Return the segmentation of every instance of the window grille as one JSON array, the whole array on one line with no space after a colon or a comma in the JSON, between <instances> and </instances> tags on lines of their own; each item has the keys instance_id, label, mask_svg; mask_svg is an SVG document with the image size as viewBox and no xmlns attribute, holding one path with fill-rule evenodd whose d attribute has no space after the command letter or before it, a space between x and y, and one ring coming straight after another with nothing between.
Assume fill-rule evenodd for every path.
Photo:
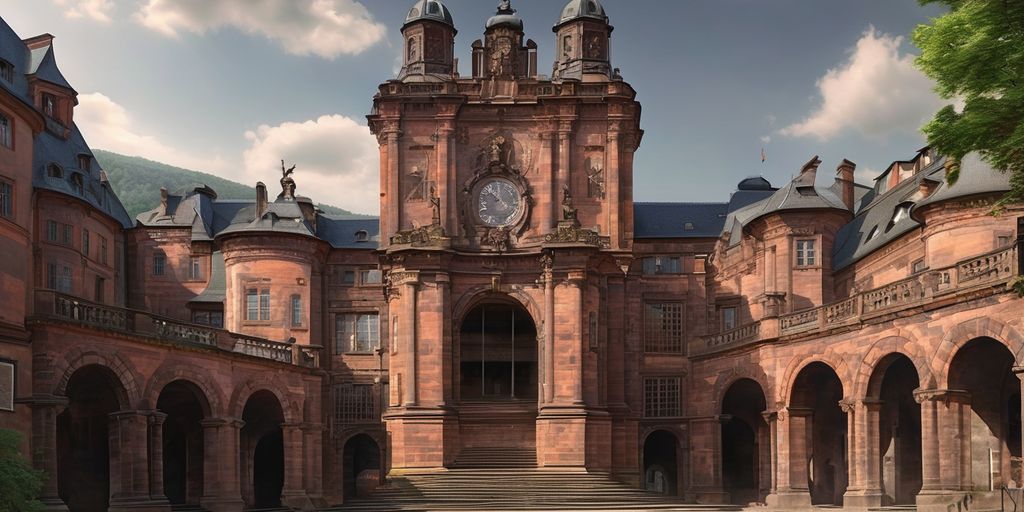
<instances>
[{"instance_id":1,"label":"window grille","mask_svg":"<svg viewBox=\"0 0 1024 512\"><path fill-rule=\"evenodd\" d=\"M801 267L806 266L812 266L816 265L816 240L806 239L808 240L796 240L796 265Z\"/></svg>"},{"instance_id":2,"label":"window grille","mask_svg":"<svg viewBox=\"0 0 1024 512\"><path fill-rule=\"evenodd\" d=\"M347 352L360 353L371 353L380 346L379 327L379 315L375 313L366 313L364 314L345 314L336 316L335 343L335 354L342 354Z\"/></svg>"},{"instance_id":3,"label":"window grille","mask_svg":"<svg viewBox=\"0 0 1024 512\"><path fill-rule=\"evenodd\" d=\"M13 218L14 214L13 206L14 196L13 186L9 183L4 181L0 181L0 216L8 218Z\"/></svg>"},{"instance_id":4,"label":"window grille","mask_svg":"<svg viewBox=\"0 0 1024 512\"><path fill-rule=\"evenodd\" d=\"M645 305L645 353L682 353L683 339L683 305L679 303L650 303Z\"/></svg>"},{"instance_id":5,"label":"window grille","mask_svg":"<svg viewBox=\"0 0 1024 512\"><path fill-rule=\"evenodd\" d=\"M335 387L335 419L337 424L344 424L379 421L374 404L374 386L361 384L340 384Z\"/></svg>"},{"instance_id":6,"label":"window grille","mask_svg":"<svg viewBox=\"0 0 1024 512\"><path fill-rule=\"evenodd\" d=\"M681 417L680 378L675 377L644 378L644 416L650 418Z\"/></svg>"}]
</instances>

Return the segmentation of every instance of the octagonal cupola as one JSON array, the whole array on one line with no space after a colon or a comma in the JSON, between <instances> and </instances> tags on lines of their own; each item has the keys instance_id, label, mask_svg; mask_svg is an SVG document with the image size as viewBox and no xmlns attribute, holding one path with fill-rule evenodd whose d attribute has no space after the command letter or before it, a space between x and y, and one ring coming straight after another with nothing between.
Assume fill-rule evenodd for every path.
<instances>
[{"instance_id":1,"label":"octagonal cupola","mask_svg":"<svg viewBox=\"0 0 1024 512\"><path fill-rule=\"evenodd\" d=\"M570 0L563 9L559 20L552 30L557 34L556 49L556 58L554 78L563 80L606 81L613 77L610 59L610 39L613 28L609 23L609 19L603 7L598 0Z\"/></svg>"},{"instance_id":2,"label":"octagonal cupola","mask_svg":"<svg viewBox=\"0 0 1024 512\"><path fill-rule=\"evenodd\" d=\"M402 29L402 34L405 42L404 61L399 77L403 81L451 79L455 71L454 39L457 32L450 11L440 0L419 0L410 8Z\"/></svg>"},{"instance_id":3,"label":"octagonal cupola","mask_svg":"<svg viewBox=\"0 0 1024 512\"><path fill-rule=\"evenodd\" d=\"M473 43L473 77L509 81L527 77L536 77L536 60L537 44L531 40L524 41L524 25L523 20L512 6L510 0L500 0L495 14L487 20L485 27L485 36L483 41L478 40Z\"/></svg>"}]
</instances>

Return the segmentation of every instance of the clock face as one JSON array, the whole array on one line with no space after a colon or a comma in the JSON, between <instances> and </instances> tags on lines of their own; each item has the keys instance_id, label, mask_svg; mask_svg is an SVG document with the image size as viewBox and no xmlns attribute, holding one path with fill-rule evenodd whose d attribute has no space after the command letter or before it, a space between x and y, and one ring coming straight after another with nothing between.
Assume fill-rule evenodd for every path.
<instances>
[{"instance_id":1,"label":"clock face","mask_svg":"<svg viewBox=\"0 0 1024 512\"><path fill-rule=\"evenodd\" d=\"M490 227L505 227L511 225L517 220L522 209L522 199L518 188L509 181L502 179L495 179L486 182L480 187L477 197L477 208L479 217L483 224Z\"/></svg>"}]
</instances>

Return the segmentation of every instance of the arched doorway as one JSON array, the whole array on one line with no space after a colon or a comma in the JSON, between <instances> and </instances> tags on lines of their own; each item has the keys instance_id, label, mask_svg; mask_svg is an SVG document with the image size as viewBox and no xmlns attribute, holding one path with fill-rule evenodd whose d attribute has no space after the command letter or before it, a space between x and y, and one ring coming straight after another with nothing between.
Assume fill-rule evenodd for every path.
<instances>
[{"instance_id":1,"label":"arched doorway","mask_svg":"<svg viewBox=\"0 0 1024 512\"><path fill-rule=\"evenodd\" d=\"M868 399L877 400L878 414L878 458L870 463L880 466L883 505L910 505L915 503L916 497L922 486L921 408L914 398L913 393L920 385L919 376L913 363L906 355L892 354L881 360L874 370L869 382Z\"/></svg>"},{"instance_id":2,"label":"arched doorway","mask_svg":"<svg viewBox=\"0 0 1024 512\"><path fill-rule=\"evenodd\" d=\"M110 487L109 415L120 410L123 388L117 377L110 369L97 365L89 365L76 370L67 383L66 392L69 402L67 409L57 417L58 451L58 484L60 496L72 512L87 512L107 509L109 505Z\"/></svg>"},{"instance_id":3,"label":"arched doorway","mask_svg":"<svg viewBox=\"0 0 1024 512\"><path fill-rule=\"evenodd\" d=\"M460 330L460 397L463 402L478 401L537 400L537 331L531 316L522 306L506 302L494 302L477 305L464 317Z\"/></svg>"},{"instance_id":4,"label":"arched doorway","mask_svg":"<svg viewBox=\"0 0 1024 512\"><path fill-rule=\"evenodd\" d=\"M770 487L769 477L762 471L762 464L770 464L767 452L769 448L768 427L762 415L766 408L766 399L760 384L750 379L740 379L731 385L723 398L722 407L722 414L728 418L721 426L722 471L724 490L729 493L731 502L735 504L747 504L762 501Z\"/></svg>"},{"instance_id":5,"label":"arched doorway","mask_svg":"<svg viewBox=\"0 0 1024 512\"><path fill-rule=\"evenodd\" d=\"M835 371L825 363L815 362L806 366L798 375L793 387L790 411L790 465L794 469L793 486L801 483L797 476L802 471L806 473L806 484L809 488L812 505L842 505L848 481L847 417L838 404L843 397L843 386Z\"/></svg>"},{"instance_id":6,"label":"arched doorway","mask_svg":"<svg viewBox=\"0 0 1024 512\"><path fill-rule=\"evenodd\" d=\"M678 457L677 453L678 439L673 433L665 430L656 430L648 435L644 443L643 451L644 484L647 491L673 496L678 495Z\"/></svg>"},{"instance_id":7,"label":"arched doorway","mask_svg":"<svg viewBox=\"0 0 1024 512\"><path fill-rule=\"evenodd\" d=\"M167 415L163 425L163 473L165 494L172 505L198 505L204 491L204 447L203 430L201 423L209 409L202 392L193 384L179 380L169 384L162 390L157 403L157 409Z\"/></svg>"},{"instance_id":8,"label":"arched doorway","mask_svg":"<svg viewBox=\"0 0 1024 512\"><path fill-rule=\"evenodd\" d=\"M1014 356L1004 345L990 338L978 338L967 343L958 351L950 365L948 379L950 389L966 392L961 399L969 409L970 417L963 427L964 431L960 435L971 440L969 444L969 453L961 454L970 466L971 472L962 484L969 484L971 489L982 491L999 488L1003 485L1009 485L1013 469L1010 459L1021 456L1020 380L1013 374Z\"/></svg>"},{"instance_id":9,"label":"arched doorway","mask_svg":"<svg viewBox=\"0 0 1024 512\"><path fill-rule=\"evenodd\" d=\"M284 448L282 427L284 416L281 404L273 393L263 390L252 394L245 404L242 418L245 423L240 433L242 466L247 476L242 483L243 496L249 508L275 508L281 506L281 498L284 482Z\"/></svg>"},{"instance_id":10,"label":"arched doorway","mask_svg":"<svg viewBox=\"0 0 1024 512\"><path fill-rule=\"evenodd\" d=\"M343 450L343 467L344 495L347 502L350 497L363 497L379 485L381 476L381 457L379 445L369 436L365 434L358 434L349 439L345 444Z\"/></svg>"},{"instance_id":11,"label":"arched doorway","mask_svg":"<svg viewBox=\"0 0 1024 512\"><path fill-rule=\"evenodd\" d=\"M538 349L536 325L527 310L508 297L497 296L475 306L460 321L457 338L457 352L459 419L461 450L457 458L457 464L505 466L522 464L535 465L536 428L538 385Z\"/></svg>"}]
</instances>

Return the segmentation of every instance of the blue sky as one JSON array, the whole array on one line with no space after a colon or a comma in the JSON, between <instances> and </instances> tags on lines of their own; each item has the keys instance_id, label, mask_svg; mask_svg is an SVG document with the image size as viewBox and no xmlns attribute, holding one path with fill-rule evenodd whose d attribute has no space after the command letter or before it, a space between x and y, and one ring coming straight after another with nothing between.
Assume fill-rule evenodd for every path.
<instances>
[{"instance_id":1,"label":"blue sky","mask_svg":"<svg viewBox=\"0 0 1024 512\"><path fill-rule=\"evenodd\" d=\"M395 74L401 46L400 28L412 0L0 0L0 15L23 37L52 32L59 65L81 96L75 118L93 147L141 156L212 173L249 184L275 181L280 157L298 164L299 194L367 214L377 212L377 152L364 122L377 85ZM613 63L639 92L646 135L634 165L636 201L724 201L740 179L760 173L778 185L793 176L812 155L820 154L828 171L846 157L859 164L858 179L867 182L892 161L909 157L925 143L918 127L944 103L931 92L931 83L914 68L910 31L942 11L910 0L602 0L615 28L612 43ZM553 63L553 25L563 3L559 0L512 0L525 21L527 36L539 42L542 73ZM463 75L468 74L469 48L498 4L496 0L445 0L460 31L456 43ZM760 164L761 147L767 151L768 163Z\"/></svg>"}]
</instances>

